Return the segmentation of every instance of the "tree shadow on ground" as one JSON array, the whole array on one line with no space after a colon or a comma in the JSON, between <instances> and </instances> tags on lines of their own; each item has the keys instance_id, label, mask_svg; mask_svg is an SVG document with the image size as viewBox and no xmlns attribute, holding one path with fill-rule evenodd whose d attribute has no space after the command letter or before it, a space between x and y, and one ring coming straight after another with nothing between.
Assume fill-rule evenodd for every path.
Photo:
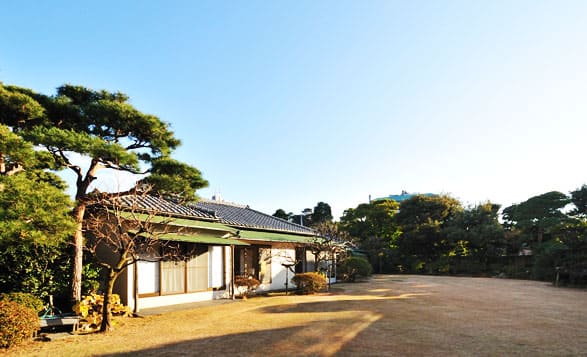
<instances>
[{"instance_id":1,"label":"tree shadow on ground","mask_svg":"<svg viewBox=\"0 0 587 357\"><path fill-rule=\"evenodd\" d=\"M271 329L203 338L197 338L181 342L161 345L156 347L129 352L108 354L104 356L162 356L191 355L214 356L223 355L256 356L279 355L302 355L306 356L311 355L319 356L326 355L332 355L337 352L332 350L332 345L325 334L313 333L306 333L304 324L291 327ZM340 326L352 326L356 321L342 319L337 321Z\"/></svg>"},{"instance_id":2,"label":"tree shadow on ground","mask_svg":"<svg viewBox=\"0 0 587 357\"><path fill-rule=\"evenodd\" d=\"M515 355L580 355L585 349L583 320L561 323L556 315L542 314L537 310L530 309L516 297L528 284L501 281L398 276L375 276L369 285L342 284L332 289L330 293L301 299L283 300L247 310L246 318L250 319L250 331L211 336L214 332L199 337L195 331L192 339L110 356L153 355L228 355L232 354L248 356L285 355L292 356L341 356L364 355L376 356ZM545 291L532 285L527 291L531 294ZM504 289L508 294L499 293L493 298L491 289L497 291ZM579 303L577 313L585 314ZM537 315L542 324L534 323Z\"/></svg>"},{"instance_id":3,"label":"tree shadow on ground","mask_svg":"<svg viewBox=\"0 0 587 357\"><path fill-rule=\"evenodd\" d=\"M402 301L421 298L418 293L394 293L389 290L375 286L370 289L362 284L361 290L344 292L340 296L335 293L319 296L319 301L311 300L304 302L288 304L280 304L260 307L254 310L258 318L251 320L251 331L210 337L198 337L182 342L161 345L156 347L118 354L109 354L109 356L154 355L188 355L192 354L213 355L227 355L232 354L252 356L259 355L299 355L330 356L338 354L354 345L353 351L375 353L379 355L390 353L389 349L369 351L362 341L356 341L357 335L370 336L386 326L372 327L385 317L387 309L402 309ZM297 321L296 326L272 328L272 321Z\"/></svg>"}]
</instances>

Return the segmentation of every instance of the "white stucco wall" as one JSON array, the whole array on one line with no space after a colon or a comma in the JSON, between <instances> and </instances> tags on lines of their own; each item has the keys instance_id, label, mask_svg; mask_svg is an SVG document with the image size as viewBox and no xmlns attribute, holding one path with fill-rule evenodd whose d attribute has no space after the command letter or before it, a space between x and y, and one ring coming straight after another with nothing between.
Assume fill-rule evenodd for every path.
<instances>
[{"instance_id":1,"label":"white stucco wall","mask_svg":"<svg viewBox=\"0 0 587 357\"><path fill-rule=\"evenodd\" d=\"M295 262L295 247L283 244L272 244L271 249L271 284L261 284L257 290L260 291L281 290L285 289L286 275L288 280L289 288L292 288L291 279L295 273L292 272L293 268L286 274L286 269L288 269L281 263L292 264Z\"/></svg>"},{"instance_id":2,"label":"white stucco wall","mask_svg":"<svg viewBox=\"0 0 587 357\"><path fill-rule=\"evenodd\" d=\"M220 246L209 246L208 253L209 253L208 260L208 288L219 288L226 285L224 270L225 268L223 256L225 255L224 247Z\"/></svg>"},{"instance_id":3,"label":"white stucco wall","mask_svg":"<svg viewBox=\"0 0 587 357\"><path fill-rule=\"evenodd\" d=\"M169 295L150 297L143 297L139 299L139 309L144 309L172 305L196 302L213 300L214 299L219 299L225 297L225 290L220 290L218 291L208 291L184 294Z\"/></svg>"}]
</instances>

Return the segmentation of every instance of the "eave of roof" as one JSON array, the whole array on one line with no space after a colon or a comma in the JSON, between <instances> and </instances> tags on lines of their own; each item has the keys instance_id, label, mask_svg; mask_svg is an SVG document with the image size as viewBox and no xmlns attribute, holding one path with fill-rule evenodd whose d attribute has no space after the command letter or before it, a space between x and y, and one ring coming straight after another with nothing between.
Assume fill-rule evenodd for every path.
<instances>
[{"instance_id":1,"label":"eave of roof","mask_svg":"<svg viewBox=\"0 0 587 357\"><path fill-rule=\"evenodd\" d=\"M263 231L245 230L240 230L238 234L240 239L258 241L280 242L287 243L308 243L312 241L316 237L305 235L300 235L281 233Z\"/></svg>"},{"instance_id":2,"label":"eave of roof","mask_svg":"<svg viewBox=\"0 0 587 357\"><path fill-rule=\"evenodd\" d=\"M176 241L194 243L208 244L219 245L230 245L247 246L251 244L236 239L219 237L211 234L201 233L203 234L193 234L171 233L166 233L159 236L158 235L158 239L172 241Z\"/></svg>"}]
</instances>

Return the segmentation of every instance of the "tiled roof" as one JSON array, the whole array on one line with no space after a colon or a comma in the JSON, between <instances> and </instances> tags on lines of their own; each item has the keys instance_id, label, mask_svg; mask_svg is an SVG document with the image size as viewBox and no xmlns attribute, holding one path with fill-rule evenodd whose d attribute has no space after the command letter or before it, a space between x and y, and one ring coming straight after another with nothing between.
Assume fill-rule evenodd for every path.
<instances>
[{"instance_id":1,"label":"tiled roof","mask_svg":"<svg viewBox=\"0 0 587 357\"><path fill-rule=\"evenodd\" d=\"M120 200L124 206L141 210L190 219L220 222L228 226L246 229L289 233L308 236L314 235L314 231L311 228L302 226L252 209L247 206L221 201L201 200L194 204L187 206L178 204L155 196L125 195L110 200Z\"/></svg>"},{"instance_id":2,"label":"tiled roof","mask_svg":"<svg viewBox=\"0 0 587 357\"><path fill-rule=\"evenodd\" d=\"M120 200L125 207L132 208L136 208L140 210L189 218L196 219L213 220L217 221L219 219L213 215L215 214L209 211L198 209L179 204L160 198L153 196L129 195L114 198L113 200Z\"/></svg>"},{"instance_id":3,"label":"tiled roof","mask_svg":"<svg viewBox=\"0 0 587 357\"><path fill-rule=\"evenodd\" d=\"M313 235L314 231L312 229L272 216L263 213L252 209L247 206L239 205L222 201L201 200L190 207L202 210L212 212L225 224L236 227L254 229L276 231L307 235Z\"/></svg>"}]
</instances>

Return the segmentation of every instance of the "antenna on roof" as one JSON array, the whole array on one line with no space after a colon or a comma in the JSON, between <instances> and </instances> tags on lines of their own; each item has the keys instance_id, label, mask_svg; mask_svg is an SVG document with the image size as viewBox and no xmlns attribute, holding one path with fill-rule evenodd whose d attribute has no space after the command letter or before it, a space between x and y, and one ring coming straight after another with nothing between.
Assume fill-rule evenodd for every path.
<instances>
[{"instance_id":1,"label":"antenna on roof","mask_svg":"<svg viewBox=\"0 0 587 357\"><path fill-rule=\"evenodd\" d=\"M222 199L221 195L218 190L217 190L213 196L212 195L212 200L215 201L222 201Z\"/></svg>"}]
</instances>

